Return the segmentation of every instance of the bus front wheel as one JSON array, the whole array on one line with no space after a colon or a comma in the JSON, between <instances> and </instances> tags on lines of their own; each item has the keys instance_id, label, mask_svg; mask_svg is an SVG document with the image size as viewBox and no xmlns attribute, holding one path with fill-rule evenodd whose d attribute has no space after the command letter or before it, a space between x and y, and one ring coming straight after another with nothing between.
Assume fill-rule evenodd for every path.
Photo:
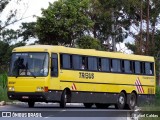
<instances>
[{"instance_id":1,"label":"bus front wheel","mask_svg":"<svg viewBox=\"0 0 160 120\"><path fill-rule=\"evenodd\" d=\"M64 90L61 96L60 106L61 108L65 108L66 106L67 101L68 97L67 92L68 91Z\"/></svg>"},{"instance_id":2,"label":"bus front wheel","mask_svg":"<svg viewBox=\"0 0 160 120\"><path fill-rule=\"evenodd\" d=\"M118 97L117 104L116 103L116 108L120 109L124 109L124 108L126 104L126 97L124 93L122 92L121 92Z\"/></svg>"},{"instance_id":3,"label":"bus front wheel","mask_svg":"<svg viewBox=\"0 0 160 120\"><path fill-rule=\"evenodd\" d=\"M35 103L36 102L30 101L28 103L29 108L33 108Z\"/></svg>"}]
</instances>

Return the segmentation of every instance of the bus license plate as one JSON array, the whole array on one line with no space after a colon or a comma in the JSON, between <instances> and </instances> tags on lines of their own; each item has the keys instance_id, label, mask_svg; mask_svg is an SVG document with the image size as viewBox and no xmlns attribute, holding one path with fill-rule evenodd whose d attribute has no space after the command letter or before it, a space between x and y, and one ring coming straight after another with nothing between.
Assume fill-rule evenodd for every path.
<instances>
[{"instance_id":1,"label":"bus license plate","mask_svg":"<svg viewBox=\"0 0 160 120\"><path fill-rule=\"evenodd\" d=\"M22 96L23 99L29 99L29 96Z\"/></svg>"}]
</instances>

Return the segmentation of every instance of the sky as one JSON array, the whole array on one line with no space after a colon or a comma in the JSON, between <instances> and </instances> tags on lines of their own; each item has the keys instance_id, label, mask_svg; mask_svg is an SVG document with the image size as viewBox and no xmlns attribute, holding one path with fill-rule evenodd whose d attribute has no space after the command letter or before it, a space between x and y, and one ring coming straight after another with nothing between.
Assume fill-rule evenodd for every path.
<instances>
[{"instance_id":1,"label":"sky","mask_svg":"<svg viewBox=\"0 0 160 120\"><path fill-rule=\"evenodd\" d=\"M32 15L41 16L41 8L45 8L45 10L48 6L50 1L51 3L57 0L21 0L21 2L17 4L16 3L17 0L11 0L11 1L6 8L3 13L1 17L4 18L1 20L5 20L6 17L9 12L9 10L13 9L17 9L18 11L17 10L17 14L16 18L18 19L25 18L19 22L14 24L8 27L15 29L18 29L19 25L23 22L29 22L36 21L36 17L32 17L34 16Z\"/></svg>"}]
</instances>

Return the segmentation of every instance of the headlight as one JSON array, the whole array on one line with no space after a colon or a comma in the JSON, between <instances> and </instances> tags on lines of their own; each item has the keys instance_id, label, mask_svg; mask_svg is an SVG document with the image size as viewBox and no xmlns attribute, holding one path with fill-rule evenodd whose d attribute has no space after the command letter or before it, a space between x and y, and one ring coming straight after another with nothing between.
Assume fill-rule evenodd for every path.
<instances>
[{"instance_id":1,"label":"headlight","mask_svg":"<svg viewBox=\"0 0 160 120\"><path fill-rule=\"evenodd\" d=\"M10 91L15 91L15 88L13 86L9 86L8 89Z\"/></svg>"},{"instance_id":2,"label":"headlight","mask_svg":"<svg viewBox=\"0 0 160 120\"><path fill-rule=\"evenodd\" d=\"M37 87L36 91L44 91L44 87Z\"/></svg>"}]
</instances>

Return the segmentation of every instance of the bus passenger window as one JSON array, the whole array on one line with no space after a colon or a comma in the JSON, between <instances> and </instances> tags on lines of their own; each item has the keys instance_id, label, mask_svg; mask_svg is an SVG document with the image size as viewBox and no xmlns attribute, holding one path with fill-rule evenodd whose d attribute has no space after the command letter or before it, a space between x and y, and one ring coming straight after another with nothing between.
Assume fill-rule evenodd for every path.
<instances>
[{"instance_id":1,"label":"bus passenger window","mask_svg":"<svg viewBox=\"0 0 160 120\"><path fill-rule=\"evenodd\" d=\"M148 75L152 75L153 73L153 63L145 62L145 74Z\"/></svg>"},{"instance_id":2,"label":"bus passenger window","mask_svg":"<svg viewBox=\"0 0 160 120\"><path fill-rule=\"evenodd\" d=\"M81 69L82 65L82 57L78 55L72 55L72 65L73 69Z\"/></svg>"},{"instance_id":3,"label":"bus passenger window","mask_svg":"<svg viewBox=\"0 0 160 120\"><path fill-rule=\"evenodd\" d=\"M144 62L140 62L141 74L145 74L145 63Z\"/></svg>"},{"instance_id":4,"label":"bus passenger window","mask_svg":"<svg viewBox=\"0 0 160 120\"><path fill-rule=\"evenodd\" d=\"M154 64L152 63L150 63L150 74L153 75L154 75Z\"/></svg>"},{"instance_id":5,"label":"bus passenger window","mask_svg":"<svg viewBox=\"0 0 160 120\"><path fill-rule=\"evenodd\" d=\"M95 57L88 57L88 70L99 70L97 69L98 67L98 63L97 65L98 61L97 63L97 58Z\"/></svg>"},{"instance_id":6,"label":"bus passenger window","mask_svg":"<svg viewBox=\"0 0 160 120\"><path fill-rule=\"evenodd\" d=\"M71 56L67 54L62 54L61 57L61 67L66 69L70 69L71 67Z\"/></svg>"},{"instance_id":7,"label":"bus passenger window","mask_svg":"<svg viewBox=\"0 0 160 120\"><path fill-rule=\"evenodd\" d=\"M140 62L136 61L135 60L134 65L135 73L138 74L140 74L141 73Z\"/></svg>"},{"instance_id":8,"label":"bus passenger window","mask_svg":"<svg viewBox=\"0 0 160 120\"><path fill-rule=\"evenodd\" d=\"M123 74L125 71L125 66L124 68L125 64L124 66L124 60L121 60L121 70Z\"/></svg>"},{"instance_id":9,"label":"bus passenger window","mask_svg":"<svg viewBox=\"0 0 160 120\"><path fill-rule=\"evenodd\" d=\"M121 72L121 67L120 60L116 59L112 59L111 62L112 60L111 65L111 71L116 72Z\"/></svg>"},{"instance_id":10,"label":"bus passenger window","mask_svg":"<svg viewBox=\"0 0 160 120\"><path fill-rule=\"evenodd\" d=\"M127 73L132 73L132 62L127 60L125 60L124 63L124 72Z\"/></svg>"},{"instance_id":11,"label":"bus passenger window","mask_svg":"<svg viewBox=\"0 0 160 120\"><path fill-rule=\"evenodd\" d=\"M101 58L97 58L98 60L98 71L102 71Z\"/></svg>"},{"instance_id":12,"label":"bus passenger window","mask_svg":"<svg viewBox=\"0 0 160 120\"><path fill-rule=\"evenodd\" d=\"M109 65L110 67L109 63L109 59L105 58L101 58L101 71L109 71Z\"/></svg>"},{"instance_id":13,"label":"bus passenger window","mask_svg":"<svg viewBox=\"0 0 160 120\"><path fill-rule=\"evenodd\" d=\"M145 73L146 75L150 74L150 64L149 63L145 63Z\"/></svg>"},{"instance_id":14,"label":"bus passenger window","mask_svg":"<svg viewBox=\"0 0 160 120\"><path fill-rule=\"evenodd\" d=\"M81 58L81 64L79 65L81 65L80 69L82 69L83 71L83 69L87 70L88 68L88 61L87 57L83 56Z\"/></svg>"},{"instance_id":15,"label":"bus passenger window","mask_svg":"<svg viewBox=\"0 0 160 120\"><path fill-rule=\"evenodd\" d=\"M58 75L58 55L56 54L52 54L51 67L51 76L57 77Z\"/></svg>"},{"instance_id":16,"label":"bus passenger window","mask_svg":"<svg viewBox=\"0 0 160 120\"><path fill-rule=\"evenodd\" d=\"M85 69L85 65L83 63L81 66L82 71L83 70Z\"/></svg>"}]
</instances>

